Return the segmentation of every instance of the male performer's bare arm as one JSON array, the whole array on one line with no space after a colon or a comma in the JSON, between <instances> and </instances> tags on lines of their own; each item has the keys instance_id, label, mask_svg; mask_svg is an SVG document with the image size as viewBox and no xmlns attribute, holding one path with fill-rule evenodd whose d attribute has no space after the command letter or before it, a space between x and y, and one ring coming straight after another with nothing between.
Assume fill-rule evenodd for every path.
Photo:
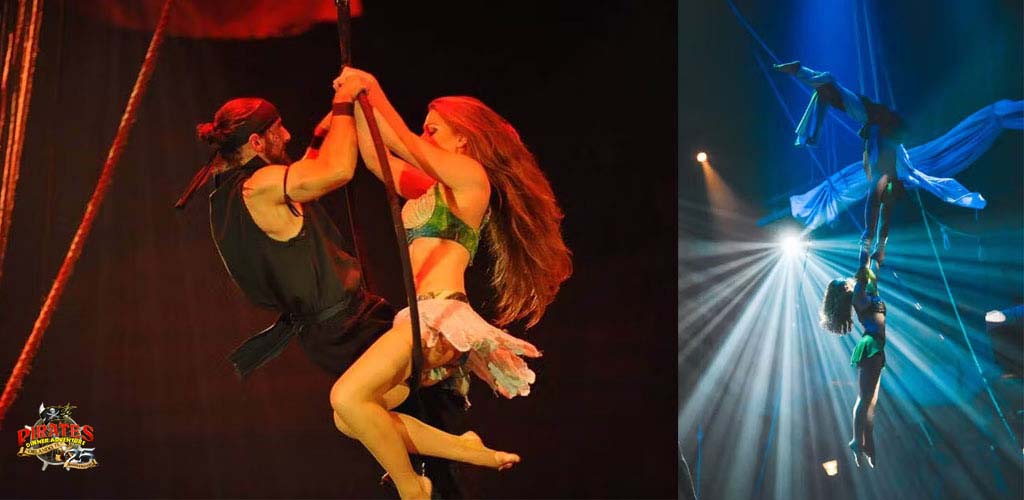
<instances>
[{"instance_id":1,"label":"male performer's bare arm","mask_svg":"<svg viewBox=\"0 0 1024 500\"><path fill-rule=\"evenodd\" d=\"M288 167L281 165L269 165L258 170L245 184L248 205L285 205L284 176L287 167L288 173L287 184L287 194L293 201L301 203L314 200L350 181L354 172L357 150L354 117L342 115L332 115L326 136L316 158L305 157ZM351 102L358 90L357 81L352 84L340 87L335 93L334 102Z\"/></svg>"}]
</instances>

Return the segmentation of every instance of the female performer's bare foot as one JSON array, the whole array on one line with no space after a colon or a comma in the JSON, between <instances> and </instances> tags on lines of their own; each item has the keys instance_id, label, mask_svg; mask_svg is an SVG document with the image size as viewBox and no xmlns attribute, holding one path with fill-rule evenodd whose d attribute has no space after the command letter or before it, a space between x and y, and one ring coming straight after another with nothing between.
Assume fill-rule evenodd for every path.
<instances>
[{"instance_id":1,"label":"female performer's bare foot","mask_svg":"<svg viewBox=\"0 0 1024 500\"><path fill-rule=\"evenodd\" d=\"M520 462L521 458L517 454L494 450L487 448L480 437L474 431L468 431L459 436L475 451L481 452L474 457L473 464L496 469L500 471L508 469Z\"/></svg>"}]
</instances>

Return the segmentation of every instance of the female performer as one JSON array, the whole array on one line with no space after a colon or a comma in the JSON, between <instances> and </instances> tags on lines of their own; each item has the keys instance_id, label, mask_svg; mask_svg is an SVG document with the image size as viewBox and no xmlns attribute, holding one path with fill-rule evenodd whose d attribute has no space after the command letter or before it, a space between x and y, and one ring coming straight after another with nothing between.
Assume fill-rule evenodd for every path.
<instances>
[{"instance_id":1,"label":"female performer","mask_svg":"<svg viewBox=\"0 0 1024 500\"><path fill-rule=\"evenodd\" d=\"M559 226L563 216L548 182L512 126L487 106L471 97L442 97L431 102L421 137L412 132L392 107L373 75L347 67L335 82L340 87L355 79L366 89L386 145L395 156L389 156L397 192L409 200L402 209L419 307L424 365L420 378L424 387L448 379L464 396L468 388L467 369L486 381L495 392L509 398L528 395L535 376L520 356L538 357L541 353L531 344L508 334L499 328L521 319L530 327L537 323L571 271L570 253L562 239ZM391 476L402 498L430 498L430 481L416 476L408 457L408 451L500 469L509 468L520 460L519 455L488 449L472 431L459 437L441 432L406 415L387 411L409 396L406 381L411 374L411 324L407 309L397 315L392 329L375 342L340 378L332 390L331 401L339 431L362 442ZM482 234L486 233L494 260L491 282L497 293L495 326L490 324L471 308L465 292L464 273L476 254ZM359 147L366 164L378 177L382 175L361 107L356 108Z\"/></svg>"},{"instance_id":2,"label":"female performer","mask_svg":"<svg viewBox=\"0 0 1024 500\"><path fill-rule=\"evenodd\" d=\"M876 456L873 435L873 422L879 391L881 371L885 364L885 305L878 294L876 279L869 266L862 266L854 279L836 279L829 284L825 292L820 318L820 325L830 332L842 335L850 332L852 328L851 309L855 311L864 331L853 352L850 364L859 368L859 394L853 408L853 438L848 445L854 453L855 464L860 467L860 454L865 457L868 465L873 468Z\"/></svg>"}]
</instances>

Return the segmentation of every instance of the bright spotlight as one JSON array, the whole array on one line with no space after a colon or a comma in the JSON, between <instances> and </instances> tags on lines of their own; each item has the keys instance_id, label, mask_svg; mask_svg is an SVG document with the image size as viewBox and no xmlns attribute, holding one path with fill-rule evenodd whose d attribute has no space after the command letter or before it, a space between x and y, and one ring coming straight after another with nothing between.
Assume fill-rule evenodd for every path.
<instances>
[{"instance_id":1,"label":"bright spotlight","mask_svg":"<svg viewBox=\"0 0 1024 500\"><path fill-rule=\"evenodd\" d=\"M837 460L832 460L822 463L823 468L828 476L834 476L838 474L838 464Z\"/></svg>"},{"instance_id":2,"label":"bright spotlight","mask_svg":"<svg viewBox=\"0 0 1024 500\"><path fill-rule=\"evenodd\" d=\"M808 242L802 239L799 235L793 234L786 234L781 237L779 244L783 252L788 256L796 256L806 252L806 248L809 244Z\"/></svg>"},{"instance_id":3,"label":"bright spotlight","mask_svg":"<svg viewBox=\"0 0 1024 500\"><path fill-rule=\"evenodd\" d=\"M986 323L991 324L998 324L1003 323L1007 320L1006 316L1002 311L998 310L993 310L986 313L985 317Z\"/></svg>"},{"instance_id":4,"label":"bright spotlight","mask_svg":"<svg viewBox=\"0 0 1024 500\"><path fill-rule=\"evenodd\" d=\"M707 153L703 152L699 152L696 157L697 161L703 163L707 161L708 157Z\"/></svg>"}]
</instances>

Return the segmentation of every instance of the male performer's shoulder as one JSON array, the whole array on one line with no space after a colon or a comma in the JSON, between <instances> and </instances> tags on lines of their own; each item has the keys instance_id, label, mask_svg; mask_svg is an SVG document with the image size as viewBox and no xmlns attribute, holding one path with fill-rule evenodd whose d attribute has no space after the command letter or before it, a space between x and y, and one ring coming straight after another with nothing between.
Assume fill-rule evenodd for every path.
<instances>
[{"instance_id":1,"label":"male performer's shoulder","mask_svg":"<svg viewBox=\"0 0 1024 500\"><path fill-rule=\"evenodd\" d=\"M283 165L267 165L258 169L243 183L242 194L248 204L284 204L284 176L288 168Z\"/></svg>"}]
</instances>

